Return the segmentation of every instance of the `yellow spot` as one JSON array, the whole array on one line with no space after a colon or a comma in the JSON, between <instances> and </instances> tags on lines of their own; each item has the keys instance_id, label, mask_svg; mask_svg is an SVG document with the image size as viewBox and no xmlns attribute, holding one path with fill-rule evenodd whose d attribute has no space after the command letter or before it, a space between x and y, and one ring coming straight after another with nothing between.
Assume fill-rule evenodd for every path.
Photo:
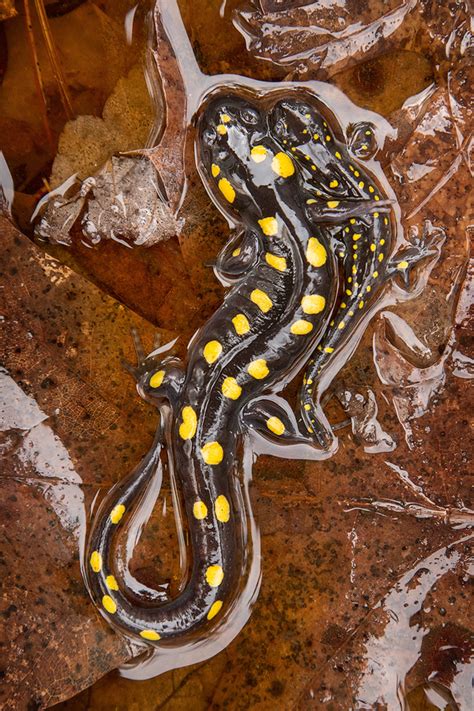
<instances>
[{"instance_id":1,"label":"yellow spot","mask_svg":"<svg viewBox=\"0 0 474 711\"><path fill-rule=\"evenodd\" d=\"M365 135L370 136L372 134L371 130L366 130L365 133Z\"/></svg>"},{"instance_id":2,"label":"yellow spot","mask_svg":"<svg viewBox=\"0 0 474 711\"><path fill-rule=\"evenodd\" d=\"M108 595L104 595L102 599L102 604L106 611L110 613L110 614L114 614L117 610L117 606L114 600Z\"/></svg>"},{"instance_id":3,"label":"yellow spot","mask_svg":"<svg viewBox=\"0 0 474 711\"><path fill-rule=\"evenodd\" d=\"M308 244L306 252L306 257L308 261L311 265L315 267L319 267L323 266L326 262L327 258L327 253L324 247L317 238L312 237L308 240Z\"/></svg>"},{"instance_id":4,"label":"yellow spot","mask_svg":"<svg viewBox=\"0 0 474 711\"><path fill-rule=\"evenodd\" d=\"M145 639L148 640L152 641L156 641L160 640L160 635L156 632L153 630L143 630L140 632L140 636Z\"/></svg>"},{"instance_id":5,"label":"yellow spot","mask_svg":"<svg viewBox=\"0 0 474 711\"><path fill-rule=\"evenodd\" d=\"M221 118L220 116L221 122L225 124L230 122L231 121L231 117L227 114L221 114Z\"/></svg>"},{"instance_id":6,"label":"yellow spot","mask_svg":"<svg viewBox=\"0 0 474 711\"><path fill-rule=\"evenodd\" d=\"M258 145L254 147L253 147L251 151L251 157L254 162L259 163L263 162L265 160L267 153L267 149L262 145Z\"/></svg>"},{"instance_id":7,"label":"yellow spot","mask_svg":"<svg viewBox=\"0 0 474 711\"><path fill-rule=\"evenodd\" d=\"M350 310L349 312L349 316L352 316L350 317L354 316L354 311Z\"/></svg>"},{"instance_id":8,"label":"yellow spot","mask_svg":"<svg viewBox=\"0 0 474 711\"><path fill-rule=\"evenodd\" d=\"M259 289L256 289L251 292L250 297L251 301L257 305L260 310L264 313L266 313L272 308L273 304L269 296L263 291Z\"/></svg>"},{"instance_id":9,"label":"yellow spot","mask_svg":"<svg viewBox=\"0 0 474 711\"><path fill-rule=\"evenodd\" d=\"M379 217L379 213L378 212L374 212L373 214L374 218L378 218Z\"/></svg>"},{"instance_id":10,"label":"yellow spot","mask_svg":"<svg viewBox=\"0 0 474 711\"><path fill-rule=\"evenodd\" d=\"M346 293L346 295L350 296L352 295L352 291L349 289L347 289L345 293Z\"/></svg>"},{"instance_id":11,"label":"yellow spot","mask_svg":"<svg viewBox=\"0 0 474 711\"><path fill-rule=\"evenodd\" d=\"M112 510L110 514L110 519L113 524L118 524L122 518L125 511L125 506L122 504L117 504Z\"/></svg>"},{"instance_id":12,"label":"yellow spot","mask_svg":"<svg viewBox=\"0 0 474 711\"><path fill-rule=\"evenodd\" d=\"M331 137L330 135L326 135L326 142L330 142L331 141Z\"/></svg>"},{"instance_id":13,"label":"yellow spot","mask_svg":"<svg viewBox=\"0 0 474 711\"><path fill-rule=\"evenodd\" d=\"M375 194L374 199L375 201L379 201L380 200L380 196L376 195Z\"/></svg>"},{"instance_id":14,"label":"yellow spot","mask_svg":"<svg viewBox=\"0 0 474 711\"><path fill-rule=\"evenodd\" d=\"M350 220L350 224L356 224L356 220L355 218L351 218Z\"/></svg>"},{"instance_id":15,"label":"yellow spot","mask_svg":"<svg viewBox=\"0 0 474 711\"><path fill-rule=\"evenodd\" d=\"M225 523L229 521L230 517L230 507L229 503L227 499L224 495L219 495L216 500L214 505L216 517L219 522Z\"/></svg>"},{"instance_id":16,"label":"yellow spot","mask_svg":"<svg viewBox=\"0 0 474 711\"><path fill-rule=\"evenodd\" d=\"M340 306L343 310L344 309L347 307L347 304L343 302L342 302Z\"/></svg>"},{"instance_id":17,"label":"yellow spot","mask_svg":"<svg viewBox=\"0 0 474 711\"><path fill-rule=\"evenodd\" d=\"M312 385L313 383L313 381L310 377L307 381L308 386L309 385Z\"/></svg>"},{"instance_id":18,"label":"yellow spot","mask_svg":"<svg viewBox=\"0 0 474 711\"><path fill-rule=\"evenodd\" d=\"M239 248L235 248L237 249L233 250L232 255L234 257L238 257L240 255L241 251L241 249Z\"/></svg>"},{"instance_id":19,"label":"yellow spot","mask_svg":"<svg viewBox=\"0 0 474 711\"><path fill-rule=\"evenodd\" d=\"M352 270L352 274L355 275L357 274L357 266L355 265L353 265Z\"/></svg>"},{"instance_id":20,"label":"yellow spot","mask_svg":"<svg viewBox=\"0 0 474 711\"><path fill-rule=\"evenodd\" d=\"M179 428L179 433L182 439L187 440L192 439L196 433L197 425L197 418L196 413L191 406L185 406L182 410L182 417L183 421Z\"/></svg>"},{"instance_id":21,"label":"yellow spot","mask_svg":"<svg viewBox=\"0 0 474 711\"><path fill-rule=\"evenodd\" d=\"M336 151L335 153L335 157L338 159L341 159L342 157L340 153L341 152Z\"/></svg>"},{"instance_id":22,"label":"yellow spot","mask_svg":"<svg viewBox=\"0 0 474 711\"><path fill-rule=\"evenodd\" d=\"M208 510L206 505L203 501L199 500L193 504L193 513L194 517L198 520L202 520L207 517Z\"/></svg>"},{"instance_id":23,"label":"yellow spot","mask_svg":"<svg viewBox=\"0 0 474 711\"><path fill-rule=\"evenodd\" d=\"M220 173L220 168L218 165L214 164L212 164L211 168L211 172L213 177L217 177Z\"/></svg>"},{"instance_id":24,"label":"yellow spot","mask_svg":"<svg viewBox=\"0 0 474 711\"><path fill-rule=\"evenodd\" d=\"M317 169L316 165L312 164L311 167L312 170L314 171L318 170Z\"/></svg>"},{"instance_id":25,"label":"yellow spot","mask_svg":"<svg viewBox=\"0 0 474 711\"><path fill-rule=\"evenodd\" d=\"M214 565L207 568L206 573L206 580L208 584L212 587L217 587L221 584L224 577L224 573L222 567L218 565Z\"/></svg>"},{"instance_id":26,"label":"yellow spot","mask_svg":"<svg viewBox=\"0 0 474 711\"><path fill-rule=\"evenodd\" d=\"M369 284L366 288L366 292L369 293L370 293L371 289L371 287Z\"/></svg>"},{"instance_id":27,"label":"yellow spot","mask_svg":"<svg viewBox=\"0 0 474 711\"><path fill-rule=\"evenodd\" d=\"M267 427L270 431L279 436L285 432L285 428L284 424L278 417L272 416L266 422Z\"/></svg>"},{"instance_id":28,"label":"yellow spot","mask_svg":"<svg viewBox=\"0 0 474 711\"><path fill-rule=\"evenodd\" d=\"M334 179L334 180L331 181L329 185L330 185L331 188L335 188L338 187L339 183L338 181Z\"/></svg>"},{"instance_id":29,"label":"yellow spot","mask_svg":"<svg viewBox=\"0 0 474 711\"><path fill-rule=\"evenodd\" d=\"M308 321L300 319L293 323L290 329L292 334L297 335L305 335L309 333L313 330L313 324Z\"/></svg>"},{"instance_id":30,"label":"yellow spot","mask_svg":"<svg viewBox=\"0 0 474 711\"><path fill-rule=\"evenodd\" d=\"M375 190L373 186L369 186L369 191L370 193L374 193Z\"/></svg>"},{"instance_id":31,"label":"yellow spot","mask_svg":"<svg viewBox=\"0 0 474 711\"><path fill-rule=\"evenodd\" d=\"M294 152L296 152L296 149L297 148L293 147L290 149Z\"/></svg>"},{"instance_id":32,"label":"yellow spot","mask_svg":"<svg viewBox=\"0 0 474 711\"><path fill-rule=\"evenodd\" d=\"M305 153L305 160L311 160L311 156L310 155L306 155Z\"/></svg>"},{"instance_id":33,"label":"yellow spot","mask_svg":"<svg viewBox=\"0 0 474 711\"><path fill-rule=\"evenodd\" d=\"M370 250L373 252L375 252L376 248L376 246L373 242L370 246Z\"/></svg>"},{"instance_id":34,"label":"yellow spot","mask_svg":"<svg viewBox=\"0 0 474 711\"><path fill-rule=\"evenodd\" d=\"M353 245L353 250L356 251L357 251L358 247L358 245L356 244Z\"/></svg>"},{"instance_id":35,"label":"yellow spot","mask_svg":"<svg viewBox=\"0 0 474 711\"><path fill-rule=\"evenodd\" d=\"M372 275L375 279L379 276L378 271L374 271L373 275Z\"/></svg>"},{"instance_id":36,"label":"yellow spot","mask_svg":"<svg viewBox=\"0 0 474 711\"><path fill-rule=\"evenodd\" d=\"M351 283L352 281L352 277L350 277L347 279L348 283Z\"/></svg>"},{"instance_id":37,"label":"yellow spot","mask_svg":"<svg viewBox=\"0 0 474 711\"><path fill-rule=\"evenodd\" d=\"M93 551L90 557L90 563L92 570L96 573L100 572L102 568L102 558L101 554L97 551Z\"/></svg>"},{"instance_id":38,"label":"yellow spot","mask_svg":"<svg viewBox=\"0 0 474 711\"><path fill-rule=\"evenodd\" d=\"M224 454L222 446L217 442L208 442L201 449L201 453L204 460L206 464L213 465L217 465L223 460Z\"/></svg>"},{"instance_id":39,"label":"yellow spot","mask_svg":"<svg viewBox=\"0 0 474 711\"><path fill-rule=\"evenodd\" d=\"M218 184L219 189L225 198L229 203L233 203L235 199L236 195L235 191L230 182L225 178L221 178Z\"/></svg>"},{"instance_id":40,"label":"yellow spot","mask_svg":"<svg viewBox=\"0 0 474 711\"><path fill-rule=\"evenodd\" d=\"M232 320L235 330L238 335L244 335L250 331L250 326L249 322L247 318L244 314L237 314Z\"/></svg>"},{"instance_id":41,"label":"yellow spot","mask_svg":"<svg viewBox=\"0 0 474 711\"><path fill-rule=\"evenodd\" d=\"M362 234L360 233L354 233L353 235L353 239L354 241L358 241L362 236Z\"/></svg>"},{"instance_id":42,"label":"yellow spot","mask_svg":"<svg viewBox=\"0 0 474 711\"><path fill-rule=\"evenodd\" d=\"M223 136L227 134L227 127L223 124L219 124L217 127L217 131L219 134Z\"/></svg>"},{"instance_id":43,"label":"yellow spot","mask_svg":"<svg viewBox=\"0 0 474 711\"><path fill-rule=\"evenodd\" d=\"M344 321L341 321L338 326L338 329L341 330L345 327L345 325Z\"/></svg>"},{"instance_id":44,"label":"yellow spot","mask_svg":"<svg viewBox=\"0 0 474 711\"><path fill-rule=\"evenodd\" d=\"M217 600L212 605L207 615L207 619L210 620L214 618L220 611L223 605L223 601Z\"/></svg>"},{"instance_id":45,"label":"yellow spot","mask_svg":"<svg viewBox=\"0 0 474 711\"><path fill-rule=\"evenodd\" d=\"M354 176L357 177L361 176L360 175L360 174L356 169L354 172Z\"/></svg>"},{"instance_id":46,"label":"yellow spot","mask_svg":"<svg viewBox=\"0 0 474 711\"><path fill-rule=\"evenodd\" d=\"M382 252L381 254L379 254L378 258L379 262L382 262L384 258L384 256Z\"/></svg>"},{"instance_id":47,"label":"yellow spot","mask_svg":"<svg viewBox=\"0 0 474 711\"><path fill-rule=\"evenodd\" d=\"M315 199L311 198L306 201L308 205L315 204L317 201Z\"/></svg>"},{"instance_id":48,"label":"yellow spot","mask_svg":"<svg viewBox=\"0 0 474 711\"><path fill-rule=\"evenodd\" d=\"M274 255L270 253L266 253L265 258L268 265L277 270L282 272L286 270L287 266L287 263L285 258Z\"/></svg>"},{"instance_id":49,"label":"yellow spot","mask_svg":"<svg viewBox=\"0 0 474 711\"><path fill-rule=\"evenodd\" d=\"M118 583L113 575L110 575L106 577L106 582L105 580L107 587L111 590L118 591L119 589Z\"/></svg>"},{"instance_id":50,"label":"yellow spot","mask_svg":"<svg viewBox=\"0 0 474 711\"><path fill-rule=\"evenodd\" d=\"M305 134L309 133L308 132L308 129L304 129L302 133Z\"/></svg>"},{"instance_id":51,"label":"yellow spot","mask_svg":"<svg viewBox=\"0 0 474 711\"><path fill-rule=\"evenodd\" d=\"M238 384L236 379L232 377L226 377L222 384L222 392L224 396L228 398L233 400L237 400L240 396L242 392L242 388Z\"/></svg>"},{"instance_id":52,"label":"yellow spot","mask_svg":"<svg viewBox=\"0 0 474 711\"><path fill-rule=\"evenodd\" d=\"M294 165L292 160L286 153L280 152L273 157L272 163L272 170L279 176L285 178L289 177L293 175L295 171Z\"/></svg>"},{"instance_id":53,"label":"yellow spot","mask_svg":"<svg viewBox=\"0 0 474 711\"><path fill-rule=\"evenodd\" d=\"M165 375L165 371L163 370L159 370L150 377L149 383L150 387L154 388L155 389L160 387L163 381Z\"/></svg>"},{"instance_id":54,"label":"yellow spot","mask_svg":"<svg viewBox=\"0 0 474 711\"><path fill-rule=\"evenodd\" d=\"M304 406L304 410L306 411L310 411L311 409L311 405L309 404L305 404Z\"/></svg>"},{"instance_id":55,"label":"yellow spot","mask_svg":"<svg viewBox=\"0 0 474 711\"><path fill-rule=\"evenodd\" d=\"M307 295L302 298L301 304L304 314L316 314L321 312L325 308L326 302L325 297L318 295Z\"/></svg>"},{"instance_id":56,"label":"yellow spot","mask_svg":"<svg viewBox=\"0 0 474 711\"><path fill-rule=\"evenodd\" d=\"M259 380L265 378L269 374L269 370L265 359L257 359L249 364L247 368L248 373L254 378Z\"/></svg>"},{"instance_id":57,"label":"yellow spot","mask_svg":"<svg viewBox=\"0 0 474 711\"><path fill-rule=\"evenodd\" d=\"M326 347L324 350L324 352L330 354L334 352L334 348L330 347Z\"/></svg>"},{"instance_id":58,"label":"yellow spot","mask_svg":"<svg viewBox=\"0 0 474 711\"><path fill-rule=\"evenodd\" d=\"M311 118L311 114L310 113L306 113L305 116L305 118Z\"/></svg>"},{"instance_id":59,"label":"yellow spot","mask_svg":"<svg viewBox=\"0 0 474 711\"><path fill-rule=\"evenodd\" d=\"M384 220L384 224L387 225L389 224L389 222L388 218L385 217Z\"/></svg>"},{"instance_id":60,"label":"yellow spot","mask_svg":"<svg viewBox=\"0 0 474 711\"><path fill-rule=\"evenodd\" d=\"M359 184L358 184L361 189L363 189L365 185L363 181L360 181Z\"/></svg>"},{"instance_id":61,"label":"yellow spot","mask_svg":"<svg viewBox=\"0 0 474 711\"><path fill-rule=\"evenodd\" d=\"M349 165L349 169L352 171L350 172L354 172L354 167L350 164Z\"/></svg>"},{"instance_id":62,"label":"yellow spot","mask_svg":"<svg viewBox=\"0 0 474 711\"><path fill-rule=\"evenodd\" d=\"M382 245L382 247L385 243L385 239L381 239L380 241L380 245Z\"/></svg>"},{"instance_id":63,"label":"yellow spot","mask_svg":"<svg viewBox=\"0 0 474 711\"><path fill-rule=\"evenodd\" d=\"M267 217L258 221L263 233L268 236L275 236L278 232L278 225L277 221L275 217Z\"/></svg>"},{"instance_id":64,"label":"yellow spot","mask_svg":"<svg viewBox=\"0 0 474 711\"><path fill-rule=\"evenodd\" d=\"M399 262L397 266L398 271L399 270L403 270L407 268L408 268L409 264L406 260L402 260L404 261Z\"/></svg>"},{"instance_id":65,"label":"yellow spot","mask_svg":"<svg viewBox=\"0 0 474 711\"><path fill-rule=\"evenodd\" d=\"M203 353L205 360L210 364L214 363L218 359L222 352L222 345L218 341L214 340L209 342L204 346Z\"/></svg>"},{"instance_id":66,"label":"yellow spot","mask_svg":"<svg viewBox=\"0 0 474 711\"><path fill-rule=\"evenodd\" d=\"M315 133L313 136L313 139L316 141L318 141L320 137L319 138L319 134Z\"/></svg>"},{"instance_id":67,"label":"yellow spot","mask_svg":"<svg viewBox=\"0 0 474 711\"><path fill-rule=\"evenodd\" d=\"M359 309L362 309L364 306L364 301L360 301L359 304Z\"/></svg>"},{"instance_id":68,"label":"yellow spot","mask_svg":"<svg viewBox=\"0 0 474 711\"><path fill-rule=\"evenodd\" d=\"M328 207L332 209L334 209L338 207L340 203L338 202L340 201L328 201L327 204Z\"/></svg>"}]
</instances>

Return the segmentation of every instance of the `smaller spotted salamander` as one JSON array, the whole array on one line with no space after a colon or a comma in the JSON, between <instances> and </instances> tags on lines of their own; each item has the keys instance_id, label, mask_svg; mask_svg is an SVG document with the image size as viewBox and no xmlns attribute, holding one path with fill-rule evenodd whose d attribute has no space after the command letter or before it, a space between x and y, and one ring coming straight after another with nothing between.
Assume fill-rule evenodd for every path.
<instances>
[{"instance_id":1,"label":"smaller spotted salamander","mask_svg":"<svg viewBox=\"0 0 474 711\"><path fill-rule=\"evenodd\" d=\"M388 278L409 268L409 259L391 259L393 222L392 205L362 161L374 153L374 134L369 124L357 126L348 146L335 119L309 94L303 101L298 93L276 91L252 100L228 89L208 99L201 110L196 129L197 164L205 186L219 210L242 228L220 254L216 269L221 278L233 284L222 305L190 343L187 367L172 357L144 359L139 374L139 392L158 405L168 401L171 414L169 428L164 420L153 448L138 470L110 492L101 506L90 536L87 562L90 593L103 614L123 632L155 644L204 628L215 618L223 619L236 595L244 552L239 523L243 516L239 480L234 474L238 440L248 427L279 443L305 443L317 450L331 450L335 438L314 396L317 383L375 302ZM114 540L117 531L149 483L165 443L184 497L192 554L192 568L186 585L176 598L157 604L140 605L116 573ZM309 361L301 394L299 420L282 400L271 396L282 382L295 375Z\"/></svg>"}]
</instances>

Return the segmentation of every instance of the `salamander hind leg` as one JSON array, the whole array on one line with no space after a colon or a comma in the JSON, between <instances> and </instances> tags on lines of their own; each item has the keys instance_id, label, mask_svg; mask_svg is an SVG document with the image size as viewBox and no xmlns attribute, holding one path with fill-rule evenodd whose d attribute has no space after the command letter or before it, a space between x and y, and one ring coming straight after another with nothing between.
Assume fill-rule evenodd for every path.
<instances>
[{"instance_id":1,"label":"salamander hind leg","mask_svg":"<svg viewBox=\"0 0 474 711\"><path fill-rule=\"evenodd\" d=\"M338 445L338 441L326 416L320 403L320 394L314 391L312 377L307 377L301 389L299 397L300 417L301 427L305 429L309 435L318 445L329 453L334 453L337 449Z\"/></svg>"},{"instance_id":2,"label":"salamander hind leg","mask_svg":"<svg viewBox=\"0 0 474 711\"><path fill-rule=\"evenodd\" d=\"M243 426L257 432L262 438L275 445L283 447L281 454L284 458L288 446L296 446L301 454L302 458L315 457L321 450L313 434L302 427L290 406L283 398L276 396L269 398L262 397L252 401L247 405L241 416L241 422ZM301 447L307 448L307 456L302 452Z\"/></svg>"},{"instance_id":3,"label":"salamander hind leg","mask_svg":"<svg viewBox=\"0 0 474 711\"><path fill-rule=\"evenodd\" d=\"M164 399L169 401L174 409L184 381L184 371L181 361L172 355L172 351L175 341L161 346L158 334L155 338L155 349L146 356L139 333L133 328L132 333L137 360L137 364L133 365L126 361L122 361L123 366L134 378L139 395L146 401L159 406Z\"/></svg>"}]
</instances>

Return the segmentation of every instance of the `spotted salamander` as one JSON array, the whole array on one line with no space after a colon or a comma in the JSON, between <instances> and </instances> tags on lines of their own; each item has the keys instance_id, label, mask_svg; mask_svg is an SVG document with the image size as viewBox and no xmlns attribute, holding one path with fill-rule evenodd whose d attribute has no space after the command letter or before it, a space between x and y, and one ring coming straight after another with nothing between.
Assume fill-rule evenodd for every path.
<instances>
[{"instance_id":1,"label":"spotted salamander","mask_svg":"<svg viewBox=\"0 0 474 711\"><path fill-rule=\"evenodd\" d=\"M392 206L373 177L363 166L363 159L373 151L373 132L369 125L358 126L348 147L334 117L324 111L315 98L274 91L263 97L245 97L229 89L207 99L196 124L197 165L207 191L220 210L241 228L219 256L216 268L219 276L232 285L219 309L191 341L186 368L173 357L144 359L139 374L139 392L157 404L169 402L169 426L162 424L154 447L137 471L113 489L102 504L90 537L87 562L90 591L102 613L123 632L157 645L206 626L212 618L223 617L236 594L244 551L239 523L243 515L238 478L235 473L238 440L247 427L279 443L306 443L316 451L331 450L335 438L314 396L316 384L366 314L389 276L408 267L408 261L388 259L392 244ZM186 587L173 599L154 605L140 605L114 571L114 542L116 532L150 482L162 445L166 445L184 497L192 555L192 567ZM281 398L271 397L282 381L293 376L308 362L297 418Z\"/></svg>"}]
</instances>

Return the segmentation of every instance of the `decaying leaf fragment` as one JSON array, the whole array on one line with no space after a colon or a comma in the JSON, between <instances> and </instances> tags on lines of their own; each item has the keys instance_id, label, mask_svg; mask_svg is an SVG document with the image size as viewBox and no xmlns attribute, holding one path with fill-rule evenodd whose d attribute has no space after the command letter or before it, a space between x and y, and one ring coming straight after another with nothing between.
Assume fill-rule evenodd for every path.
<instances>
[{"instance_id":1,"label":"decaying leaf fragment","mask_svg":"<svg viewBox=\"0 0 474 711\"><path fill-rule=\"evenodd\" d=\"M95 175L83 181L79 191L73 197L68 197L73 183L68 181L65 195L53 191L41 208L42 217L36 229L36 235L52 243L72 244L71 229L80 217L82 233L89 243L96 244L103 239L112 239L136 246L150 246L173 236L179 231L179 224L162 198L155 167L147 158L135 156L114 156Z\"/></svg>"},{"instance_id":2,"label":"decaying leaf fragment","mask_svg":"<svg viewBox=\"0 0 474 711\"><path fill-rule=\"evenodd\" d=\"M0 0L0 21L6 20L10 18L15 16L17 13L15 6L14 0Z\"/></svg>"}]
</instances>

